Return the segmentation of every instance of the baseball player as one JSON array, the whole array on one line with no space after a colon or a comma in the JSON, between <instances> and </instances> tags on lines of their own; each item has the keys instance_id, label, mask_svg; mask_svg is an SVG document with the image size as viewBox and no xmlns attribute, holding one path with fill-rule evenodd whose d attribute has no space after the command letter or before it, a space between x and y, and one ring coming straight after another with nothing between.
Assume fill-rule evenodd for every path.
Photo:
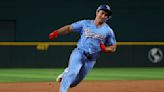
<instances>
[{"instance_id":1,"label":"baseball player","mask_svg":"<svg viewBox=\"0 0 164 92\"><path fill-rule=\"evenodd\" d=\"M49 34L49 39L53 40L53 39L58 37L58 36L66 34L72 32L79 32L81 36L78 42L77 47L73 50L71 55L70 56L69 62L68 66L63 73L58 76L57 81L61 82L60 83L60 92L68 92L68 90L70 87L74 87L82 81L91 69L92 69L96 62L97 57L99 56L100 52L115 52L116 50L116 43L115 36L113 31L106 22L107 20L111 18L111 14L112 14L110 7L107 5L101 5L97 8L96 15L96 16L94 20L81 20L76 22L69 25L67 25L56 30Z\"/></svg>"}]
</instances>

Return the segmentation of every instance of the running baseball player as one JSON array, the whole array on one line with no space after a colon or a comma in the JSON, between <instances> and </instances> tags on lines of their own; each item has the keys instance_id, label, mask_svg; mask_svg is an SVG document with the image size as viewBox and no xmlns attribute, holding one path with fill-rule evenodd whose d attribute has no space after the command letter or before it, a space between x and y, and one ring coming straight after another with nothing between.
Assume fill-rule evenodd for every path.
<instances>
[{"instance_id":1,"label":"running baseball player","mask_svg":"<svg viewBox=\"0 0 164 92\"><path fill-rule=\"evenodd\" d=\"M112 14L110 7L107 5L101 5L97 8L96 15L96 16L94 20L81 20L66 26L60 28L54 31L49 35L49 39L53 40L53 39L58 37L58 36L66 34L72 32L79 32L81 36L78 42L77 47L73 50L71 55L70 56L69 62L68 66L63 73L58 76L57 81L61 82L60 83L60 92L68 92L68 89L72 87L74 87L82 81L91 69L92 69L96 62L97 57L100 55L100 52L110 52L108 53L115 52L116 50L116 42L115 35L113 31L106 22L107 20L111 18L111 14Z\"/></svg>"}]
</instances>

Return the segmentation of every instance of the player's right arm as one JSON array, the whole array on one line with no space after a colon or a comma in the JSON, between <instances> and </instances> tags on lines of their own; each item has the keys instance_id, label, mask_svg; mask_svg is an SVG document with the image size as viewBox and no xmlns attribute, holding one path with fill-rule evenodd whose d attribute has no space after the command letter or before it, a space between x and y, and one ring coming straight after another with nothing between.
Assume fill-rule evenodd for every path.
<instances>
[{"instance_id":1,"label":"player's right arm","mask_svg":"<svg viewBox=\"0 0 164 92\"><path fill-rule=\"evenodd\" d=\"M56 30L55 30L49 34L49 39L53 40L53 39L58 37L60 35L64 35L69 33L72 32L72 26L71 25L67 25L65 26L60 28Z\"/></svg>"},{"instance_id":2,"label":"player's right arm","mask_svg":"<svg viewBox=\"0 0 164 92\"><path fill-rule=\"evenodd\" d=\"M77 22L70 24L72 25L67 25L56 30L49 34L49 39L53 40L53 39L58 37L60 35L64 35L69 33L73 31L78 32L80 32L81 34L82 25L85 21L86 20L82 20Z\"/></svg>"},{"instance_id":3,"label":"player's right arm","mask_svg":"<svg viewBox=\"0 0 164 92\"><path fill-rule=\"evenodd\" d=\"M62 27L57 30L55 31L57 31L59 35L64 35L69 33L72 32L72 26L71 25L67 25L63 27Z\"/></svg>"}]
</instances>

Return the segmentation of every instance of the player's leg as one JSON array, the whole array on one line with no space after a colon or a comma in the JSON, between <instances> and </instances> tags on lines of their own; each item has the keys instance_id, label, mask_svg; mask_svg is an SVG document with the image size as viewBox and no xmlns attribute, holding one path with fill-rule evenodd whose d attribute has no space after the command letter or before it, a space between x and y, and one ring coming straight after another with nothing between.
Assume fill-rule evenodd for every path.
<instances>
[{"instance_id":1,"label":"player's leg","mask_svg":"<svg viewBox=\"0 0 164 92\"><path fill-rule=\"evenodd\" d=\"M63 72L57 76L56 80L57 82L61 82L62 78L63 78L64 74L68 72L68 68L69 67L65 68Z\"/></svg>"},{"instance_id":2,"label":"player's leg","mask_svg":"<svg viewBox=\"0 0 164 92\"><path fill-rule=\"evenodd\" d=\"M72 85L72 83L75 79L79 72L82 66L82 60L81 62L82 58L82 55L76 48L72 53L70 57L68 68L68 72L63 75L63 78L60 85L60 92L67 92L67 91L70 86L71 83Z\"/></svg>"},{"instance_id":3,"label":"player's leg","mask_svg":"<svg viewBox=\"0 0 164 92\"><path fill-rule=\"evenodd\" d=\"M78 85L86 76L89 72L94 66L96 61L85 61L85 63L80 70L79 73L74 81L70 86L70 87L74 87Z\"/></svg>"}]
</instances>

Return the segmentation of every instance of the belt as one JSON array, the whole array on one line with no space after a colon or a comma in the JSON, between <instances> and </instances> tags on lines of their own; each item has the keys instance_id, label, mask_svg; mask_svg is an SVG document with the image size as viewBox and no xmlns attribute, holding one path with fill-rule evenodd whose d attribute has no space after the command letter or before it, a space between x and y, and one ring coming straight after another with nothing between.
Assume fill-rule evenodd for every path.
<instances>
[{"instance_id":1,"label":"belt","mask_svg":"<svg viewBox=\"0 0 164 92\"><path fill-rule=\"evenodd\" d=\"M91 60L93 58L92 55L84 51L83 53L87 58L87 59Z\"/></svg>"},{"instance_id":2,"label":"belt","mask_svg":"<svg viewBox=\"0 0 164 92\"><path fill-rule=\"evenodd\" d=\"M91 53L87 52L80 48L75 48L80 51L82 55L83 54L88 60L94 60L94 62L99 55L99 53L89 54Z\"/></svg>"}]
</instances>

